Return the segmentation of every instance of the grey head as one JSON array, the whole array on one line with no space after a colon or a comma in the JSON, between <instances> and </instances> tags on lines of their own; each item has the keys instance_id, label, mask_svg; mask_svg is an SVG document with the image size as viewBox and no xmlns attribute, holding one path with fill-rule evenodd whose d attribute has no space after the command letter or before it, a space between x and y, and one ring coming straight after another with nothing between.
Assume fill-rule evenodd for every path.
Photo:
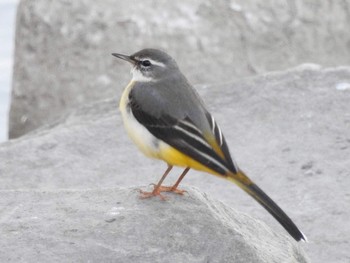
<instances>
[{"instance_id":1,"label":"grey head","mask_svg":"<svg viewBox=\"0 0 350 263\"><path fill-rule=\"evenodd\" d=\"M116 57L124 60L132 64L132 68L133 80L143 82L153 81L157 81L174 75L175 74L181 74L178 68L176 61L170 56L166 53L160 50L147 48L148 49L143 49L131 55L130 56L116 53L111 54Z\"/></svg>"}]
</instances>

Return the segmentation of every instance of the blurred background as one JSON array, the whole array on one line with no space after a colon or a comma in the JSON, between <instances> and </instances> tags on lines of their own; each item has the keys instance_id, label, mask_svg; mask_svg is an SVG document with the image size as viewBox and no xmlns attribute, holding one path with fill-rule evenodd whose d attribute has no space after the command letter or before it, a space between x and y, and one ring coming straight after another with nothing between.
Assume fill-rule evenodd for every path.
<instances>
[{"instance_id":1,"label":"blurred background","mask_svg":"<svg viewBox=\"0 0 350 263\"><path fill-rule=\"evenodd\" d=\"M66 1L22 0L19 6L16 28L16 40L9 121L9 138L16 138L45 124L55 122L59 117L88 102L111 97L117 98L130 76L124 73L128 66L118 62L109 54L115 52L130 54L146 47L152 47L165 50L176 59L182 70L193 84L205 84L226 83L236 79L297 66L304 63L311 63L326 66L346 65L350 63L349 1L285 1L271 0L262 2L254 0L244 1L233 0L205 1L192 0L173 3L166 1L120 1L116 2L109 0L96 2L84 1ZM17 1L1 1L1 33L2 38L1 55L1 139L5 139L6 129L6 122L13 55L13 38L14 16Z\"/></svg>"},{"instance_id":2,"label":"blurred background","mask_svg":"<svg viewBox=\"0 0 350 263\"><path fill-rule=\"evenodd\" d=\"M18 0L0 0L0 67L0 142L5 141L8 137L8 119L10 100L11 85L14 47L15 16Z\"/></svg>"}]
</instances>

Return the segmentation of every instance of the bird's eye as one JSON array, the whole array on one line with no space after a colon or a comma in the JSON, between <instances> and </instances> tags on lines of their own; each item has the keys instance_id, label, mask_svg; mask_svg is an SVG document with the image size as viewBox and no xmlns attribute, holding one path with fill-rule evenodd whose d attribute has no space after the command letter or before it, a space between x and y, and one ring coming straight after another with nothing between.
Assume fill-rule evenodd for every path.
<instances>
[{"instance_id":1,"label":"bird's eye","mask_svg":"<svg viewBox=\"0 0 350 263\"><path fill-rule=\"evenodd\" d=\"M141 65L147 67L151 66L151 62L148 60L143 60L142 62L141 60Z\"/></svg>"}]
</instances>

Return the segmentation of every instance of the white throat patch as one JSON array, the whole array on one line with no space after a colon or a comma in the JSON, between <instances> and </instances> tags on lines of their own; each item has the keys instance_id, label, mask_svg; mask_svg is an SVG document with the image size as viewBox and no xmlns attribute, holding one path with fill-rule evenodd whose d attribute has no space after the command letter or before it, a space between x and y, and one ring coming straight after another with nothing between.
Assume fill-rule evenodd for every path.
<instances>
[{"instance_id":1,"label":"white throat patch","mask_svg":"<svg viewBox=\"0 0 350 263\"><path fill-rule=\"evenodd\" d=\"M136 67L133 67L131 70L132 76L133 74L132 80L138 82L149 82L153 80L152 78L144 76Z\"/></svg>"}]
</instances>

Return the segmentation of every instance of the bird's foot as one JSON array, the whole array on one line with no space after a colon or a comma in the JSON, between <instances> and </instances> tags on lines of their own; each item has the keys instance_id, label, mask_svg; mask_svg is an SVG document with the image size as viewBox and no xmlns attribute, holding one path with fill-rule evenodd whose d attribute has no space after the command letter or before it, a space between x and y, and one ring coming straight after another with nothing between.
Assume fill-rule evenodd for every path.
<instances>
[{"instance_id":1,"label":"bird's foot","mask_svg":"<svg viewBox=\"0 0 350 263\"><path fill-rule=\"evenodd\" d=\"M157 196L159 196L159 198L163 201L167 200L168 198L161 194L161 191L156 190L156 189L151 192L147 192L140 189L139 191L140 193L140 199L145 199Z\"/></svg>"},{"instance_id":2,"label":"bird's foot","mask_svg":"<svg viewBox=\"0 0 350 263\"><path fill-rule=\"evenodd\" d=\"M140 197L141 199L145 199L150 198L155 196L159 196L160 199L164 201L168 199L169 198L161 194L163 192L172 192L176 194L183 195L184 195L184 193L188 191L184 190L183 190L173 187L175 186L161 186L157 188L155 184L151 184L154 186L154 190L151 192L144 191L140 189L139 191L140 193Z\"/></svg>"},{"instance_id":3,"label":"bird's foot","mask_svg":"<svg viewBox=\"0 0 350 263\"><path fill-rule=\"evenodd\" d=\"M157 189L160 193L163 192L171 192L181 195L185 195L183 194L188 191L185 190L182 190L177 188L173 186L161 186ZM155 188L157 186L153 184Z\"/></svg>"}]
</instances>

